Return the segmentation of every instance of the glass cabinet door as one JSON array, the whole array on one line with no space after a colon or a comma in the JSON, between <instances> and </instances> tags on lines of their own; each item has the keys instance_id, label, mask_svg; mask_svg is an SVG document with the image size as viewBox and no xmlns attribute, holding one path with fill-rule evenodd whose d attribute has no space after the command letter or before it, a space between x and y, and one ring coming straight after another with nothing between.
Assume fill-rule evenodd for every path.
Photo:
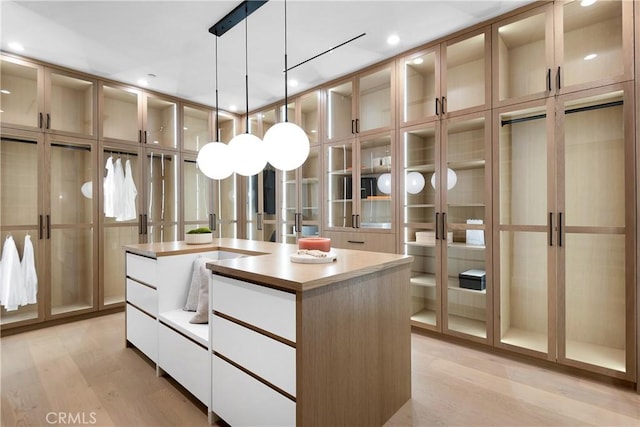
<instances>
[{"instance_id":1,"label":"glass cabinet door","mask_svg":"<svg viewBox=\"0 0 640 427\"><path fill-rule=\"evenodd\" d=\"M553 124L553 120L547 120L548 110L546 104L540 102L518 110L500 111L496 120L498 144L497 158L495 164L498 169L498 187L493 196L498 228L498 265L494 271L495 277L494 282L499 284L499 345L529 350L533 356L551 354L555 357L555 349L549 345L549 317L548 304L553 283L554 264L548 249L554 243L552 229L554 221L552 217L553 207L548 191L550 172L548 167L549 155L547 136L549 123Z\"/></svg>"},{"instance_id":2,"label":"glass cabinet door","mask_svg":"<svg viewBox=\"0 0 640 427\"><path fill-rule=\"evenodd\" d=\"M212 202L214 180L210 179L201 172L197 166L196 161L190 158L183 159L183 189L184 217L184 232L201 227L215 228L213 222L213 200Z\"/></svg>"},{"instance_id":3,"label":"glass cabinet door","mask_svg":"<svg viewBox=\"0 0 640 427\"><path fill-rule=\"evenodd\" d=\"M615 0L613 1L597 1L592 3L581 1L561 2L556 5L556 19L562 26L558 34L556 60L558 66L562 69L561 78L561 89L568 89L582 84L602 81L608 82L631 79L632 37L632 2Z\"/></svg>"},{"instance_id":4,"label":"glass cabinet door","mask_svg":"<svg viewBox=\"0 0 640 427\"><path fill-rule=\"evenodd\" d=\"M326 114L327 120L327 140L338 140L350 137L355 133L355 121L353 111L353 81L348 81L327 90L327 110Z\"/></svg>"},{"instance_id":5,"label":"glass cabinet door","mask_svg":"<svg viewBox=\"0 0 640 427\"><path fill-rule=\"evenodd\" d=\"M183 236L178 235L178 209L179 191L177 187L178 165L177 154L151 150L147 150L145 158L146 182L147 188L145 212L147 216L146 221L146 239L148 243L182 240Z\"/></svg>"},{"instance_id":6,"label":"glass cabinet door","mask_svg":"<svg viewBox=\"0 0 640 427\"><path fill-rule=\"evenodd\" d=\"M439 156L440 126L438 121L406 129L402 132L403 154L403 231L404 253L413 256L411 279L411 323L434 330L440 327L440 295L439 278L441 258L439 247L436 243L436 213L439 208L436 203L436 188L430 183L436 171Z\"/></svg>"},{"instance_id":7,"label":"glass cabinet door","mask_svg":"<svg viewBox=\"0 0 640 427\"><path fill-rule=\"evenodd\" d=\"M319 142L319 138L318 134L320 122L319 115L319 92L317 91L300 98L298 103L300 111L300 119L295 122L304 130L309 140L310 144L315 144Z\"/></svg>"},{"instance_id":8,"label":"glass cabinet door","mask_svg":"<svg viewBox=\"0 0 640 427\"><path fill-rule=\"evenodd\" d=\"M191 151L199 151L203 146L209 142L214 141L211 137L210 126L210 120L211 112L205 109L183 105L183 127L182 131L183 139L183 149Z\"/></svg>"},{"instance_id":9,"label":"glass cabinet door","mask_svg":"<svg viewBox=\"0 0 640 427\"><path fill-rule=\"evenodd\" d=\"M354 175L353 166L354 156L352 143L339 144L331 145L326 148L326 171L327 216L326 223L329 228L351 228L355 226L354 197L353 191L354 189L353 181Z\"/></svg>"},{"instance_id":10,"label":"glass cabinet door","mask_svg":"<svg viewBox=\"0 0 640 427\"><path fill-rule=\"evenodd\" d=\"M307 159L300 169L301 187L301 197L299 201L302 225L299 231L300 236L305 237L318 236L320 227L321 201L321 189L320 182L321 176L320 147L316 146L311 146L309 155Z\"/></svg>"},{"instance_id":11,"label":"glass cabinet door","mask_svg":"<svg viewBox=\"0 0 640 427\"><path fill-rule=\"evenodd\" d=\"M238 234L237 223L238 225L237 190L237 174L233 174L226 179L213 181L214 189L214 210L215 212L214 223L216 230L213 236L228 238L237 238Z\"/></svg>"},{"instance_id":12,"label":"glass cabinet door","mask_svg":"<svg viewBox=\"0 0 640 427\"><path fill-rule=\"evenodd\" d=\"M442 112L446 114L475 107L482 107L489 103L490 95L487 91L488 85L485 84L486 78L487 64L490 59L490 53L487 47L487 40L490 36L487 30L476 35L447 43L444 49L446 68L443 72L443 87Z\"/></svg>"},{"instance_id":13,"label":"glass cabinet door","mask_svg":"<svg viewBox=\"0 0 640 427\"><path fill-rule=\"evenodd\" d=\"M393 115L392 78L392 68L389 66L360 77L358 84L358 114L356 118L355 129L355 133L361 133L375 129L388 129L391 125Z\"/></svg>"},{"instance_id":14,"label":"glass cabinet door","mask_svg":"<svg viewBox=\"0 0 640 427\"><path fill-rule=\"evenodd\" d=\"M608 369L618 374L629 373L634 365L633 349L629 349L628 332L634 329L633 316L633 290L635 283L630 271L634 262L634 224L628 220L633 219L635 186L632 178L634 166L633 130L627 128L628 117L633 114L633 86L618 86L567 97L558 106L558 113L564 116L563 138L559 148L559 176L565 179L559 183L560 198L557 245L564 268L559 268L559 299L565 305L558 310L560 332L559 354L561 359L569 364L579 363Z\"/></svg>"},{"instance_id":15,"label":"glass cabinet door","mask_svg":"<svg viewBox=\"0 0 640 427\"><path fill-rule=\"evenodd\" d=\"M139 102L141 96L138 91L131 89L117 86L103 85L102 90L102 115L101 119L102 133L103 138L113 139L125 141L137 142L141 142L141 129L139 113Z\"/></svg>"},{"instance_id":16,"label":"glass cabinet door","mask_svg":"<svg viewBox=\"0 0 640 427\"><path fill-rule=\"evenodd\" d=\"M404 60L403 67L404 88L403 101L403 121L405 124L422 120L429 117L434 117L436 113L435 105L439 92L437 85L439 82L439 67L437 66L439 59L438 49L434 49L416 54Z\"/></svg>"},{"instance_id":17,"label":"glass cabinet door","mask_svg":"<svg viewBox=\"0 0 640 427\"><path fill-rule=\"evenodd\" d=\"M493 86L496 100L502 104L545 97L550 93L556 71L551 69L553 62L552 37L553 33L552 24L552 4L525 13L493 25L493 57L497 59L497 67L493 67Z\"/></svg>"},{"instance_id":18,"label":"glass cabinet door","mask_svg":"<svg viewBox=\"0 0 640 427\"><path fill-rule=\"evenodd\" d=\"M125 284L122 278L125 277L125 259L122 254L122 246L129 244L137 244L143 240L141 201L143 189L141 181L141 157L138 149L127 145L121 146L105 144L100 163L101 171L100 175L103 180L108 172L106 166L110 161L114 166L119 162L124 171L126 189L112 192L123 201L120 213L105 211L105 198L109 197L106 193L105 188L100 188L100 179L94 194L103 194L103 199L99 200L100 212L102 218L102 233L101 270L101 287L102 293L100 298L102 306L125 302Z\"/></svg>"},{"instance_id":19,"label":"glass cabinet door","mask_svg":"<svg viewBox=\"0 0 640 427\"><path fill-rule=\"evenodd\" d=\"M11 60L2 56L0 63L0 101L2 108L0 115L0 122L5 126L12 124L23 127L36 128L42 128L42 121L41 114L44 108L39 95L39 83L40 67L26 62Z\"/></svg>"},{"instance_id":20,"label":"glass cabinet door","mask_svg":"<svg viewBox=\"0 0 640 427\"><path fill-rule=\"evenodd\" d=\"M49 70L48 77L49 92L45 128L54 131L60 131L88 136L94 136L96 132L96 101L95 97L97 84L93 81Z\"/></svg>"},{"instance_id":21,"label":"glass cabinet door","mask_svg":"<svg viewBox=\"0 0 640 427\"><path fill-rule=\"evenodd\" d=\"M393 162L394 145L390 134L384 134L361 139L359 144L360 174L359 196L360 206L357 227L361 228L382 229L388 230L392 228L393 212Z\"/></svg>"},{"instance_id":22,"label":"glass cabinet door","mask_svg":"<svg viewBox=\"0 0 640 427\"><path fill-rule=\"evenodd\" d=\"M440 169L441 194L446 210L443 220L446 226L447 234L446 256L442 259L446 262L444 282L446 292L442 292L446 308L445 325L446 330L486 339L488 318L491 314L487 309L487 268L487 254L491 252L486 250L487 224L489 209L486 202L490 199L487 194L491 180L489 164L486 160L491 148L491 138L488 113L480 113L445 121L443 128L446 150L446 168Z\"/></svg>"},{"instance_id":23,"label":"glass cabinet door","mask_svg":"<svg viewBox=\"0 0 640 427\"><path fill-rule=\"evenodd\" d=\"M95 154L92 143L77 144L54 140L48 146L48 156L50 164L49 189L48 203L50 207L50 215L45 216L45 236L49 243L50 294L51 314L54 315L95 308L94 286L97 270L94 260L96 253L94 198L88 196L86 186L83 192L83 184L95 181ZM97 186L93 184L91 195L98 194Z\"/></svg>"},{"instance_id":24,"label":"glass cabinet door","mask_svg":"<svg viewBox=\"0 0 640 427\"><path fill-rule=\"evenodd\" d=\"M298 213L299 192L298 191L297 170L290 171L281 171L279 175L280 177L281 205L281 212L280 216L281 224L281 241L287 243L297 243L296 217Z\"/></svg>"},{"instance_id":25,"label":"glass cabinet door","mask_svg":"<svg viewBox=\"0 0 640 427\"><path fill-rule=\"evenodd\" d=\"M3 253L6 238L11 235L16 245L21 260L24 253L24 245L25 237L29 235L34 251L36 273L38 277L41 290L46 282L42 260L43 236L39 226L43 220L41 213L42 187L41 165L43 145L42 139L31 136L26 137L9 135L5 130L0 141L0 259L7 259ZM23 321L28 323L42 318L44 306L42 302L43 290L37 294L37 303L21 306L14 310L7 311L3 305L0 309L0 324L4 325Z\"/></svg>"},{"instance_id":26,"label":"glass cabinet door","mask_svg":"<svg viewBox=\"0 0 640 427\"><path fill-rule=\"evenodd\" d=\"M145 133L144 142L166 148L177 148L177 105L175 102L152 96L146 96L145 123Z\"/></svg>"}]
</instances>

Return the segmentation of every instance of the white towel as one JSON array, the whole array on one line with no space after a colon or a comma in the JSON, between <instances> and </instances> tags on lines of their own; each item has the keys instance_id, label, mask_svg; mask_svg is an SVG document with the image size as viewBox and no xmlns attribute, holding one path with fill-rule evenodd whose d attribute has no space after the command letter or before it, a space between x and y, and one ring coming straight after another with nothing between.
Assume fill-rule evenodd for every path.
<instances>
[{"instance_id":1,"label":"white towel","mask_svg":"<svg viewBox=\"0 0 640 427\"><path fill-rule=\"evenodd\" d=\"M24 281L21 268L19 255L13 238L10 234L5 240L3 247L2 260L2 275L0 278L0 304L4 306L7 311L16 310L24 298Z\"/></svg>"},{"instance_id":2,"label":"white towel","mask_svg":"<svg viewBox=\"0 0 640 427\"><path fill-rule=\"evenodd\" d=\"M34 250L30 235L25 235L23 254L21 265L22 276L24 281L24 297L20 305L35 304L37 301L38 279L35 264Z\"/></svg>"}]
</instances>

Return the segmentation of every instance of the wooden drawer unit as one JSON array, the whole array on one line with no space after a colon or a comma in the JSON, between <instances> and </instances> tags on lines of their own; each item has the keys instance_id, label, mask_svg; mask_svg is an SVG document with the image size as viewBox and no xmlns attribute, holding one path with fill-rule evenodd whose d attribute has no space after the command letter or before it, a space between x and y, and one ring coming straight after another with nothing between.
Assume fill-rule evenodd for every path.
<instances>
[{"instance_id":1,"label":"wooden drawer unit","mask_svg":"<svg viewBox=\"0 0 640 427\"><path fill-rule=\"evenodd\" d=\"M296 403L278 392L216 356L213 356L212 399L212 411L230 425L235 426L294 426L296 422Z\"/></svg>"},{"instance_id":2,"label":"wooden drawer unit","mask_svg":"<svg viewBox=\"0 0 640 427\"><path fill-rule=\"evenodd\" d=\"M296 396L296 352L295 348L218 316L214 315L212 321L214 351L242 366L263 379L293 396Z\"/></svg>"},{"instance_id":3,"label":"wooden drawer unit","mask_svg":"<svg viewBox=\"0 0 640 427\"><path fill-rule=\"evenodd\" d=\"M394 234L390 233L362 232L351 232L327 231L322 235L331 239L331 247L354 250L360 250L377 252L396 253L396 239Z\"/></svg>"},{"instance_id":4,"label":"wooden drawer unit","mask_svg":"<svg viewBox=\"0 0 640 427\"><path fill-rule=\"evenodd\" d=\"M157 287L157 261L158 260L128 253L126 254L126 276L153 287Z\"/></svg>"},{"instance_id":5,"label":"wooden drawer unit","mask_svg":"<svg viewBox=\"0 0 640 427\"><path fill-rule=\"evenodd\" d=\"M210 401L210 358L208 349L197 344L163 324L159 325L159 358L158 363L159 367L167 373L201 401L206 406Z\"/></svg>"},{"instance_id":6,"label":"wooden drawer unit","mask_svg":"<svg viewBox=\"0 0 640 427\"><path fill-rule=\"evenodd\" d=\"M296 299L295 294L281 291L213 274L212 297L212 309L223 314L284 338L292 342L296 342Z\"/></svg>"},{"instance_id":7,"label":"wooden drawer unit","mask_svg":"<svg viewBox=\"0 0 640 427\"><path fill-rule=\"evenodd\" d=\"M126 305L126 338L130 343L134 345L154 362L157 363L158 359L158 333L157 320L149 315L141 311L129 304Z\"/></svg>"},{"instance_id":8,"label":"wooden drawer unit","mask_svg":"<svg viewBox=\"0 0 640 427\"><path fill-rule=\"evenodd\" d=\"M157 290L149 286L127 278L126 281L126 296L127 302L141 310L153 316L157 316L158 302Z\"/></svg>"}]
</instances>

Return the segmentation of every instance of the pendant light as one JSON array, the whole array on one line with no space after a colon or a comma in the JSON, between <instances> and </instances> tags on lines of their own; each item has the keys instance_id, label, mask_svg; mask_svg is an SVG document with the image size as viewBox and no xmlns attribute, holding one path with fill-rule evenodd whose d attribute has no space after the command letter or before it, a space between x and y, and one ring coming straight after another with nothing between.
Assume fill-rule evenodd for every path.
<instances>
[{"instance_id":1,"label":"pendant light","mask_svg":"<svg viewBox=\"0 0 640 427\"><path fill-rule=\"evenodd\" d=\"M284 171L288 171L296 169L302 165L306 160L309 154L310 148L309 140L304 130L297 125L293 123L288 122L287 71L288 73L287 54L287 9L285 0L284 3L284 77L285 75L284 121L276 124L269 129L264 136L264 141L266 152L268 162L276 168Z\"/></svg>"},{"instance_id":2,"label":"pendant light","mask_svg":"<svg viewBox=\"0 0 640 427\"><path fill-rule=\"evenodd\" d=\"M216 35L215 50L215 99L216 106L215 115L215 126L216 142L210 142L206 144L199 150L196 163L201 172L206 176L212 179L216 179L220 180L229 177L233 172L233 164L229 147L225 144L219 141L219 124L218 101L218 65L217 58L218 54L217 37Z\"/></svg>"},{"instance_id":3,"label":"pendant light","mask_svg":"<svg viewBox=\"0 0 640 427\"><path fill-rule=\"evenodd\" d=\"M234 137L229 144L230 153L233 160L235 172L244 176L252 176L257 174L264 169L267 163L264 144L258 137L249 133L249 116L248 93L248 34L247 29L248 13L246 3L245 4L245 69L246 121L246 133L241 134Z\"/></svg>"}]
</instances>

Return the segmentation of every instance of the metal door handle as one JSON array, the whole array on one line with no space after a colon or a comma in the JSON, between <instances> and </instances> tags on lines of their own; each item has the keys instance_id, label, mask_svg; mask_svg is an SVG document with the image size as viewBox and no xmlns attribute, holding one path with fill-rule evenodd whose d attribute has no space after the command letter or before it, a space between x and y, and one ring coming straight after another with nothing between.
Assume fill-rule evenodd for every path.
<instances>
[{"instance_id":1,"label":"metal door handle","mask_svg":"<svg viewBox=\"0 0 640 427\"><path fill-rule=\"evenodd\" d=\"M143 215L141 214L139 214L139 221L138 225L139 231L139 235L142 235L143 233Z\"/></svg>"},{"instance_id":2,"label":"metal door handle","mask_svg":"<svg viewBox=\"0 0 640 427\"><path fill-rule=\"evenodd\" d=\"M39 220L38 224L39 232L38 238L41 240L43 237L44 232L43 229L44 222L43 219L43 215L39 215Z\"/></svg>"},{"instance_id":3,"label":"metal door handle","mask_svg":"<svg viewBox=\"0 0 640 427\"><path fill-rule=\"evenodd\" d=\"M46 239L50 239L51 235L51 229L50 216L48 213L45 217L46 221Z\"/></svg>"},{"instance_id":4,"label":"metal door handle","mask_svg":"<svg viewBox=\"0 0 640 427\"><path fill-rule=\"evenodd\" d=\"M559 212L558 215L558 246L561 247L563 246L563 234L562 227L563 227L562 223L563 223L562 219L563 215L562 212Z\"/></svg>"},{"instance_id":5,"label":"metal door handle","mask_svg":"<svg viewBox=\"0 0 640 427\"><path fill-rule=\"evenodd\" d=\"M552 247L553 245L553 213L551 212L549 212L549 225L548 223L549 229L548 233L549 235L549 246Z\"/></svg>"},{"instance_id":6,"label":"metal door handle","mask_svg":"<svg viewBox=\"0 0 640 427\"><path fill-rule=\"evenodd\" d=\"M352 240L348 240L348 243L360 244L364 244L366 242L364 241Z\"/></svg>"},{"instance_id":7,"label":"metal door handle","mask_svg":"<svg viewBox=\"0 0 640 427\"><path fill-rule=\"evenodd\" d=\"M356 128L356 133L359 133L360 132L359 119L357 119L355 120Z\"/></svg>"},{"instance_id":8,"label":"metal door handle","mask_svg":"<svg viewBox=\"0 0 640 427\"><path fill-rule=\"evenodd\" d=\"M147 144L147 139L148 133L145 129L144 134L144 143Z\"/></svg>"},{"instance_id":9,"label":"metal door handle","mask_svg":"<svg viewBox=\"0 0 640 427\"><path fill-rule=\"evenodd\" d=\"M148 218L147 214L144 214L143 217L143 233L144 235L148 235Z\"/></svg>"},{"instance_id":10,"label":"metal door handle","mask_svg":"<svg viewBox=\"0 0 640 427\"><path fill-rule=\"evenodd\" d=\"M435 239L438 240L439 238L438 232L439 220L439 214L437 211L435 214L435 232L434 230L435 235Z\"/></svg>"},{"instance_id":11,"label":"metal door handle","mask_svg":"<svg viewBox=\"0 0 640 427\"><path fill-rule=\"evenodd\" d=\"M43 113L40 112L39 114L38 127L39 128L43 128Z\"/></svg>"},{"instance_id":12,"label":"metal door handle","mask_svg":"<svg viewBox=\"0 0 640 427\"><path fill-rule=\"evenodd\" d=\"M552 90L551 83L551 70L552 69L548 68L547 73L547 78L546 76L547 84L547 90L550 92Z\"/></svg>"},{"instance_id":13,"label":"metal door handle","mask_svg":"<svg viewBox=\"0 0 640 427\"><path fill-rule=\"evenodd\" d=\"M439 98L436 98L435 101L435 113L438 117L439 113Z\"/></svg>"},{"instance_id":14,"label":"metal door handle","mask_svg":"<svg viewBox=\"0 0 640 427\"><path fill-rule=\"evenodd\" d=\"M257 229L258 231L262 231L263 229L263 215L262 213L258 213L257 216Z\"/></svg>"},{"instance_id":15,"label":"metal door handle","mask_svg":"<svg viewBox=\"0 0 640 427\"><path fill-rule=\"evenodd\" d=\"M441 227L442 225L441 234L441 238L443 241L443 243L447 243L446 224L446 213L444 212L443 211L442 216Z\"/></svg>"},{"instance_id":16,"label":"metal door handle","mask_svg":"<svg viewBox=\"0 0 640 427\"><path fill-rule=\"evenodd\" d=\"M443 96L442 99L441 103L442 105L442 113L443 115L446 114L446 97Z\"/></svg>"},{"instance_id":17,"label":"metal door handle","mask_svg":"<svg viewBox=\"0 0 640 427\"><path fill-rule=\"evenodd\" d=\"M50 115L48 112L46 115L47 118L46 123L46 129L50 129Z\"/></svg>"},{"instance_id":18,"label":"metal door handle","mask_svg":"<svg viewBox=\"0 0 640 427\"><path fill-rule=\"evenodd\" d=\"M209 216L209 227L212 231L216 231L217 226L216 215L215 213L211 213Z\"/></svg>"},{"instance_id":19,"label":"metal door handle","mask_svg":"<svg viewBox=\"0 0 640 427\"><path fill-rule=\"evenodd\" d=\"M355 134L355 120L351 120L351 133L354 134Z\"/></svg>"},{"instance_id":20,"label":"metal door handle","mask_svg":"<svg viewBox=\"0 0 640 427\"><path fill-rule=\"evenodd\" d=\"M557 71L557 77L556 75L557 83L557 89L560 90L561 88L561 68L562 67L558 66Z\"/></svg>"},{"instance_id":21,"label":"metal door handle","mask_svg":"<svg viewBox=\"0 0 640 427\"><path fill-rule=\"evenodd\" d=\"M360 228L360 216L358 213L356 216L356 228Z\"/></svg>"}]
</instances>

